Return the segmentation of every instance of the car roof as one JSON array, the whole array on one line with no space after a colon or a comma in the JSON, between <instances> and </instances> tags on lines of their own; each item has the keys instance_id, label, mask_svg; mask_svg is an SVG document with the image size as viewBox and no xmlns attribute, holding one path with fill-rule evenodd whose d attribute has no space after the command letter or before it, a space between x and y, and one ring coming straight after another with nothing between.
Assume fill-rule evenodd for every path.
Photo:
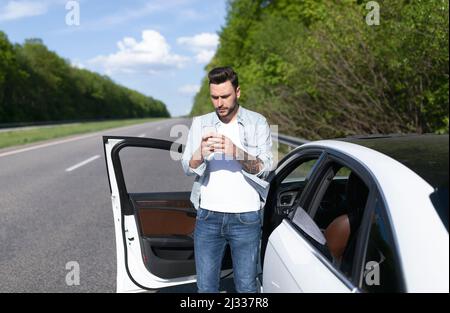
<instances>
[{"instance_id":1,"label":"car roof","mask_svg":"<svg viewBox=\"0 0 450 313\"><path fill-rule=\"evenodd\" d=\"M388 156L398 161L412 170L424 179L435 189L449 184L449 176L448 172L449 166L449 135L436 135L432 134L422 135L399 135L385 135L357 136L337 139L337 140L357 144L375 150Z\"/></svg>"}]
</instances>

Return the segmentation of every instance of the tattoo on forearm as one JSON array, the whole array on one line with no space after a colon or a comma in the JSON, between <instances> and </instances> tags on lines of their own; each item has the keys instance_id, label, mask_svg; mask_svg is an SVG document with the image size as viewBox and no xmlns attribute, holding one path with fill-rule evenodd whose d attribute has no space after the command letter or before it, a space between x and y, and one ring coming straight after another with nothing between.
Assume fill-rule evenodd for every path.
<instances>
[{"instance_id":1,"label":"tattoo on forearm","mask_svg":"<svg viewBox=\"0 0 450 313\"><path fill-rule=\"evenodd\" d=\"M257 160L244 160L239 162L242 164L243 169L249 173L253 174L257 174L260 170L261 163L259 159L255 159Z\"/></svg>"},{"instance_id":2,"label":"tattoo on forearm","mask_svg":"<svg viewBox=\"0 0 450 313\"><path fill-rule=\"evenodd\" d=\"M262 167L262 161L258 158L252 156L240 149L239 148L238 153L239 157L237 158L239 163L241 164L243 169L247 172L251 174L255 174L259 173Z\"/></svg>"}]
</instances>

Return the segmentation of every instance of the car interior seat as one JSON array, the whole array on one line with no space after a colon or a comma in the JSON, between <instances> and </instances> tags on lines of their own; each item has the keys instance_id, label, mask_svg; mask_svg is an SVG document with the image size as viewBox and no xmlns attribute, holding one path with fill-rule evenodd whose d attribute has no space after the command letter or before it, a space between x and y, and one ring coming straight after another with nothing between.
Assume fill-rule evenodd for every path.
<instances>
[{"instance_id":1,"label":"car interior seat","mask_svg":"<svg viewBox=\"0 0 450 313\"><path fill-rule=\"evenodd\" d=\"M336 263L344 265L345 262L350 262L351 264L355 244L355 240L358 229L360 225L364 209L368 195L368 189L364 182L353 172L349 176L346 187L346 214L341 215L334 219L327 227L325 231L325 237L327 241L327 245L333 258Z\"/></svg>"}]
</instances>

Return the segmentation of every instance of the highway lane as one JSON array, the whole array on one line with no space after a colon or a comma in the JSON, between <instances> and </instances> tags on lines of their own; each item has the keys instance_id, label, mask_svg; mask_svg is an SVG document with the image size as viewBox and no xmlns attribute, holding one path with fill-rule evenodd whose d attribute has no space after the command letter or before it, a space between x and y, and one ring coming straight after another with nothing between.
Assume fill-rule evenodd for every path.
<instances>
[{"instance_id":1,"label":"highway lane","mask_svg":"<svg viewBox=\"0 0 450 313\"><path fill-rule=\"evenodd\" d=\"M111 130L106 130L84 138L47 146L14 154L6 154L18 149L0 150L0 292L115 292L116 259L113 224L109 190L102 144L102 135L143 136L164 139L176 139L168 137L171 127L178 124L190 125L190 119L171 119ZM155 175L147 175L142 188L149 191L189 191L192 184L192 178L182 175L181 163L174 167L173 162L158 153L149 157L149 169L155 169ZM66 263L75 260L80 266L80 286L68 286L65 279L67 274ZM165 177L156 182L151 177ZM42 146L42 144L35 144L31 147Z\"/></svg>"}]
</instances>

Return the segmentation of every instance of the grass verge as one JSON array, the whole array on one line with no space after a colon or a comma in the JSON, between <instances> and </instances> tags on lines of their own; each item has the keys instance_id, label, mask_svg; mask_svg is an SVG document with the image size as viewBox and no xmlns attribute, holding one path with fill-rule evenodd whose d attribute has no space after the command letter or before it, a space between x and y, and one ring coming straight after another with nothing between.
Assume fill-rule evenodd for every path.
<instances>
[{"instance_id":1,"label":"grass verge","mask_svg":"<svg viewBox=\"0 0 450 313\"><path fill-rule=\"evenodd\" d=\"M114 128L154 121L161 120L164 118L144 118L142 119L131 119L108 121L64 124L52 126L44 126L0 132L0 149L8 147L22 145L36 142L79 134L84 134L98 131L106 129Z\"/></svg>"}]
</instances>

